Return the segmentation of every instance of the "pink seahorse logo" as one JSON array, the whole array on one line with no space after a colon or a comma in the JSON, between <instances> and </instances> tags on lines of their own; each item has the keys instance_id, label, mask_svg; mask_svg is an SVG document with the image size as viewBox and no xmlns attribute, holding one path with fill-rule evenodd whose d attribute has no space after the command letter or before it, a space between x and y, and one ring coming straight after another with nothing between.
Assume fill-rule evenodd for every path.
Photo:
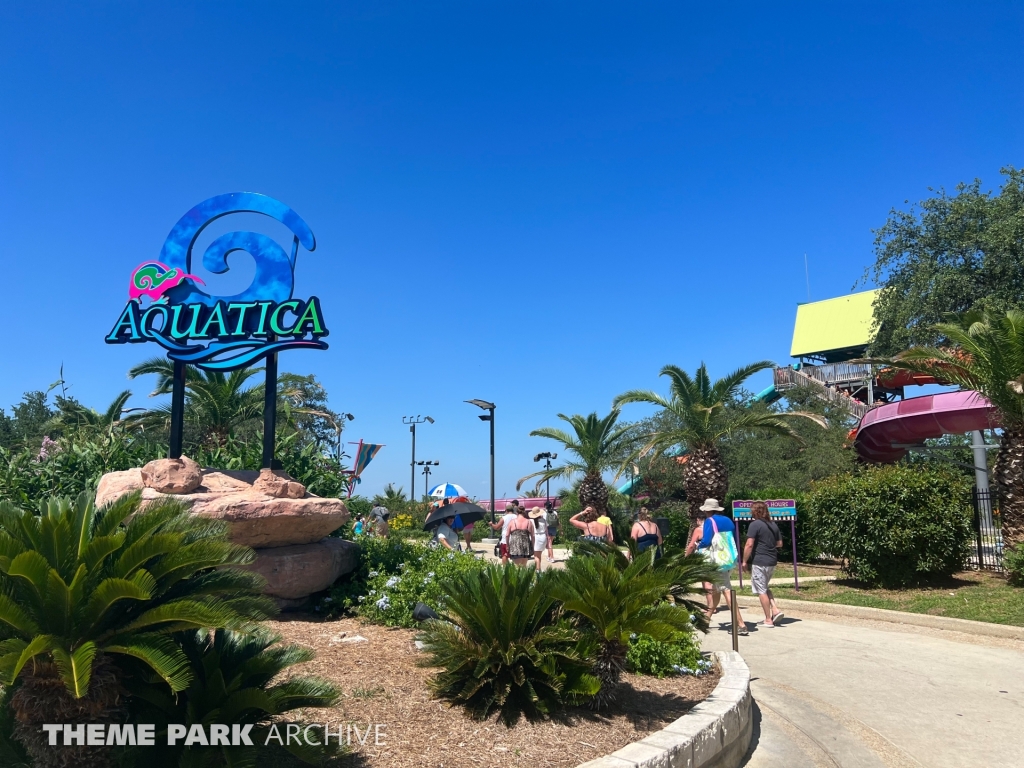
<instances>
[{"instance_id":1,"label":"pink seahorse logo","mask_svg":"<svg viewBox=\"0 0 1024 768\"><path fill-rule=\"evenodd\" d=\"M129 287L129 299L138 301L143 296L147 296L154 302L160 300L167 291L176 286L186 279L190 279L201 284L205 284L203 280L192 274L187 274L176 268L172 268L160 262L150 261L142 264L133 271Z\"/></svg>"}]
</instances>

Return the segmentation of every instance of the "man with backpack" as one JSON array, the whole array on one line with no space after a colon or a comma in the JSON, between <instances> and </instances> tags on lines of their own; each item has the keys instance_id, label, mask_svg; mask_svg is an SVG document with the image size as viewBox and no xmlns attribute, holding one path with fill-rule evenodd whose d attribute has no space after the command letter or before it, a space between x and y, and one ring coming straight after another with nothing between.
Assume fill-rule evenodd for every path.
<instances>
[{"instance_id":1,"label":"man with backpack","mask_svg":"<svg viewBox=\"0 0 1024 768\"><path fill-rule=\"evenodd\" d=\"M696 518L697 524L686 550L687 555L700 550L709 561L719 567L719 578L717 583L703 582L708 606L707 616L710 621L718 606L723 591L728 608L732 608L732 587L729 573L736 563L738 552L736 544L736 526L730 518L717 513L725 511L716 498L708 498L698 510ZM737 603L735 609L738 622L737 632L742 635L748 635L748 630Z\"/></svg>"}]
</instances>

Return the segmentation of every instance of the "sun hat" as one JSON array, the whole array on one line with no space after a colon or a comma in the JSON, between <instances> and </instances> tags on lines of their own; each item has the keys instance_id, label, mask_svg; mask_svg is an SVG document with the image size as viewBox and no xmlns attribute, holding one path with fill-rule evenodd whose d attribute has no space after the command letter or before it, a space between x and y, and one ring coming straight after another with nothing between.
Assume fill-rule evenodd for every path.
<instances>
[{"instance_id":1,"label":"sun hat","mask_svg":"<svg viewBox=\"0 0 1024 768\"><path fill-rule=\"evenodd\" d=\"M717 499L711 498L707 498L704 503L699 509L705 512L717 512L724 511L724 508L719 503Z\"/></svg>"},{"instance_id":2,"label":"sun hat","mask_svg":"<svg viewBox=\"0 0 1024 768\"><path fill-rule=\"evenodd\" d=\"M545 515L545 511L539 507L533 507L530 511L528 516L532 519L536 519L541 517Z\"/></svg>"}]
</instances>

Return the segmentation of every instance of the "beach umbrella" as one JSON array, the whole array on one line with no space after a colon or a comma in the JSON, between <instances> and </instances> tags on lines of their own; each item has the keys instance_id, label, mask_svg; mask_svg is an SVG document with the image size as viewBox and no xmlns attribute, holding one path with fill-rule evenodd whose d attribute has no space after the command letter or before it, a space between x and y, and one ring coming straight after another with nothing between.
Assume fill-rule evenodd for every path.
<instances>
[{"instance_id":1,"label":"beach umbrella","mask_svg":"<svg viewBox=\"0 0 1024 768\"><path fill-rule=\"evenodd\" d=\"M450 483L442 483L429 490L429 496L433 498L457 497L469 495L460 485Z\"/></svg>"},{"instance_id":2,"label":"beach umbrella","mask_svg":"<svg viewBox=\"0 0 1024 768\"><path fill-rule=\"evenodd\" d=\"M470 502L456 502L431 511L425 520L424 529L429 530L437 526L447 517L459 516L463 525L475 522L484 518L487 514L483 508Z\"/></svg>"}]
</instances>

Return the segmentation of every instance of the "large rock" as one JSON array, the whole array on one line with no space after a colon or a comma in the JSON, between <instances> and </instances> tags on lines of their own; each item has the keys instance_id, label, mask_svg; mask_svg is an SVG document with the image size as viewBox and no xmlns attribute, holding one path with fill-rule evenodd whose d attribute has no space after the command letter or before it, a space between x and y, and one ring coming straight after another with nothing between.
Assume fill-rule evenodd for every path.
<instances>
[{"instance_id":1,"label":"large rock","mask_svg":"<svg viewBox=\"0 0 1024 768\"><path fill-rule=\"evenodd\" d=\"M261 469L259 475L253 484L253 490L277 498L303 498L306 493L306 488L283 472L269 469Z\"/></svg>"},{"instance_id":2,"label":"large rock","mask_svg":"<svg viewBox=\"0 0 1024 768\"><path fill-rule=\"evenodd\" d=\"M327 537L316 543L256 550L257 558L255 563L244 567L261 575L268 581L264 593L277 599L287 607L287 601L295 601L328 588L340 577L355 570L358 564L358 545L341 539Z\"/></svg>"},{"instance_id":3,"label":"large rock","mask_svg":"<svg viewBox=\"0 0 1024 768\"><path fill-rule=\"evenodd\" d=\"M280 498L260 492L254 485L260 478L260 471L227 471L203 469L201 484L192 493L166 494L146 486L140 468L104 474L97 488L97 506L105 505L130 492L141 491L143 506L160 500L175 499L189 507L192 513L224 521L229 525L229 538L235 543L255 547L276 547L317 542L344 524L349 518L348 509L342 500L322 498L303 493L303 498ZM283 480L287 484L302 486L284 475Z\"/></svg>"},{"instance_id":4,"label":"large rock","mask_svg":"<svg viewBox=\"0 0 1024 768\"><path fill-rule=\"evenodd\" d=\"M143 484L147 487L165 494L179 494L190 493L198 488L202 481L202 470L196 462L185 456L176 459L168 458L155 460L146 464L140 471Z\"/></svg>"}]
</instances>

